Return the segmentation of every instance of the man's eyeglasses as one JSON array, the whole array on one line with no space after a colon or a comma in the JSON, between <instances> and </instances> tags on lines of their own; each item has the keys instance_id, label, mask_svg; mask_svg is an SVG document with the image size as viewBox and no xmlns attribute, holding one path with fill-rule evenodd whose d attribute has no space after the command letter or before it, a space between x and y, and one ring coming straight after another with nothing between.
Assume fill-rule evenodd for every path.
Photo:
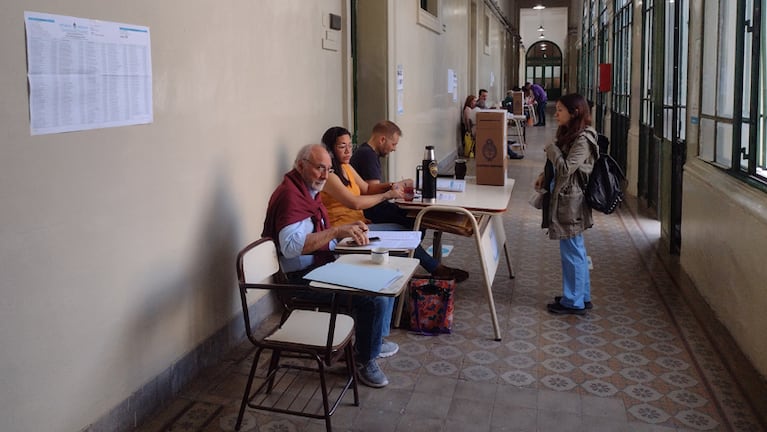
<instances>
[{"instance_id":1,"label":"man's eyeglasses","mask_svg":"<svg viewBox=\"0 0 767 432\"><path fill-rule=\"evenodd\" d=\"M309 159L303 159L307 164L313 168L318 170L322 173L325 173L330 174L334 173L334 169L331 167L327 167L321 164L316 164L312 163Z\"/></svg>"}]
</instances>

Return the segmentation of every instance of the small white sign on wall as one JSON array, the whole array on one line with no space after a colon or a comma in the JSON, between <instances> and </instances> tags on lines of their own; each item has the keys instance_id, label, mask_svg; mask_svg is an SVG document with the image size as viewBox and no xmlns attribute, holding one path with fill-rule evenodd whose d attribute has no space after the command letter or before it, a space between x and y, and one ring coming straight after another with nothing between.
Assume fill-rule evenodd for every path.
<instances>
[{"instance_id":1,"label":"small white sign on wall","mask_svg":"<svg viewBox=\"0 0 767 432\"><path fill-rule=\"evenodd\" d=\"M402 64L398 64L396 68L396 78L397 100L397 111L398 115L404 114L404 69Z\"/></svg>"}]
</instances>

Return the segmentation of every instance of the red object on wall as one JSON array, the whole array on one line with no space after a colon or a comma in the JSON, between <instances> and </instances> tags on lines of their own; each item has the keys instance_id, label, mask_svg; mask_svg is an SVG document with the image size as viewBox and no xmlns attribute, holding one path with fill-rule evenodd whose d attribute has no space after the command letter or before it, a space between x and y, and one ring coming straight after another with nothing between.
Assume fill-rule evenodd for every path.
<instances>
[{"instance_id":1,"label":"red object on wall","mask_svg":"<svg viewBox=\"0 0 767 432\"><path fill-rule=\"evenodd\" d=\"M604 64L599 64L599 83L598 90L603 93L611 91L611 64L607 63L602 63Z\"/></svg>"}]
</instances>

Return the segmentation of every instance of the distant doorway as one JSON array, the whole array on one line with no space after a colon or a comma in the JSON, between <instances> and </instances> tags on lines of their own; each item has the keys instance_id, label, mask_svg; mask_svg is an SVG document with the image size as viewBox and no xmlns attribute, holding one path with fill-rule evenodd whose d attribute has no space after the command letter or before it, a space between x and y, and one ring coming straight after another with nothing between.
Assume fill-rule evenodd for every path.
<instances>
[{"instance_id":1,"label":"distant doorway","mask_svg":"<svg viewBox=\"0 0 767 432\"><path fill-rule=\"evenodd\" d=\"M556 100L562 95L562 50L553 42L544 40L534 43L528 50L526 56L526 73L525 82L535 83L543 86L547 93L548 100Z\"/></svg>"}]
</instances>

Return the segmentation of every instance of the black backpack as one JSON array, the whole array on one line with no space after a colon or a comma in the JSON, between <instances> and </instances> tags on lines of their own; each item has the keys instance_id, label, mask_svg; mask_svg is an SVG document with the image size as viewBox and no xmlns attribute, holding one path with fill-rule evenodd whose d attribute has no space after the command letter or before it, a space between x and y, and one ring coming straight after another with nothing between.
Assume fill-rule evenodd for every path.
<instances>
[{"instance_id":1,"label":"black backpack","mask_svg":"<svg viewBox=\"0 0 767 432\"><path fill-rule=\"evenodd\" d=\"M606 152L610 142L603 135L599 135L598 139L600 152L596 160L585 191L586 200L591 208L606 214L612 214L624 199L625 176L622 170L616 161Z\"/></svg>"}]
</instances>

